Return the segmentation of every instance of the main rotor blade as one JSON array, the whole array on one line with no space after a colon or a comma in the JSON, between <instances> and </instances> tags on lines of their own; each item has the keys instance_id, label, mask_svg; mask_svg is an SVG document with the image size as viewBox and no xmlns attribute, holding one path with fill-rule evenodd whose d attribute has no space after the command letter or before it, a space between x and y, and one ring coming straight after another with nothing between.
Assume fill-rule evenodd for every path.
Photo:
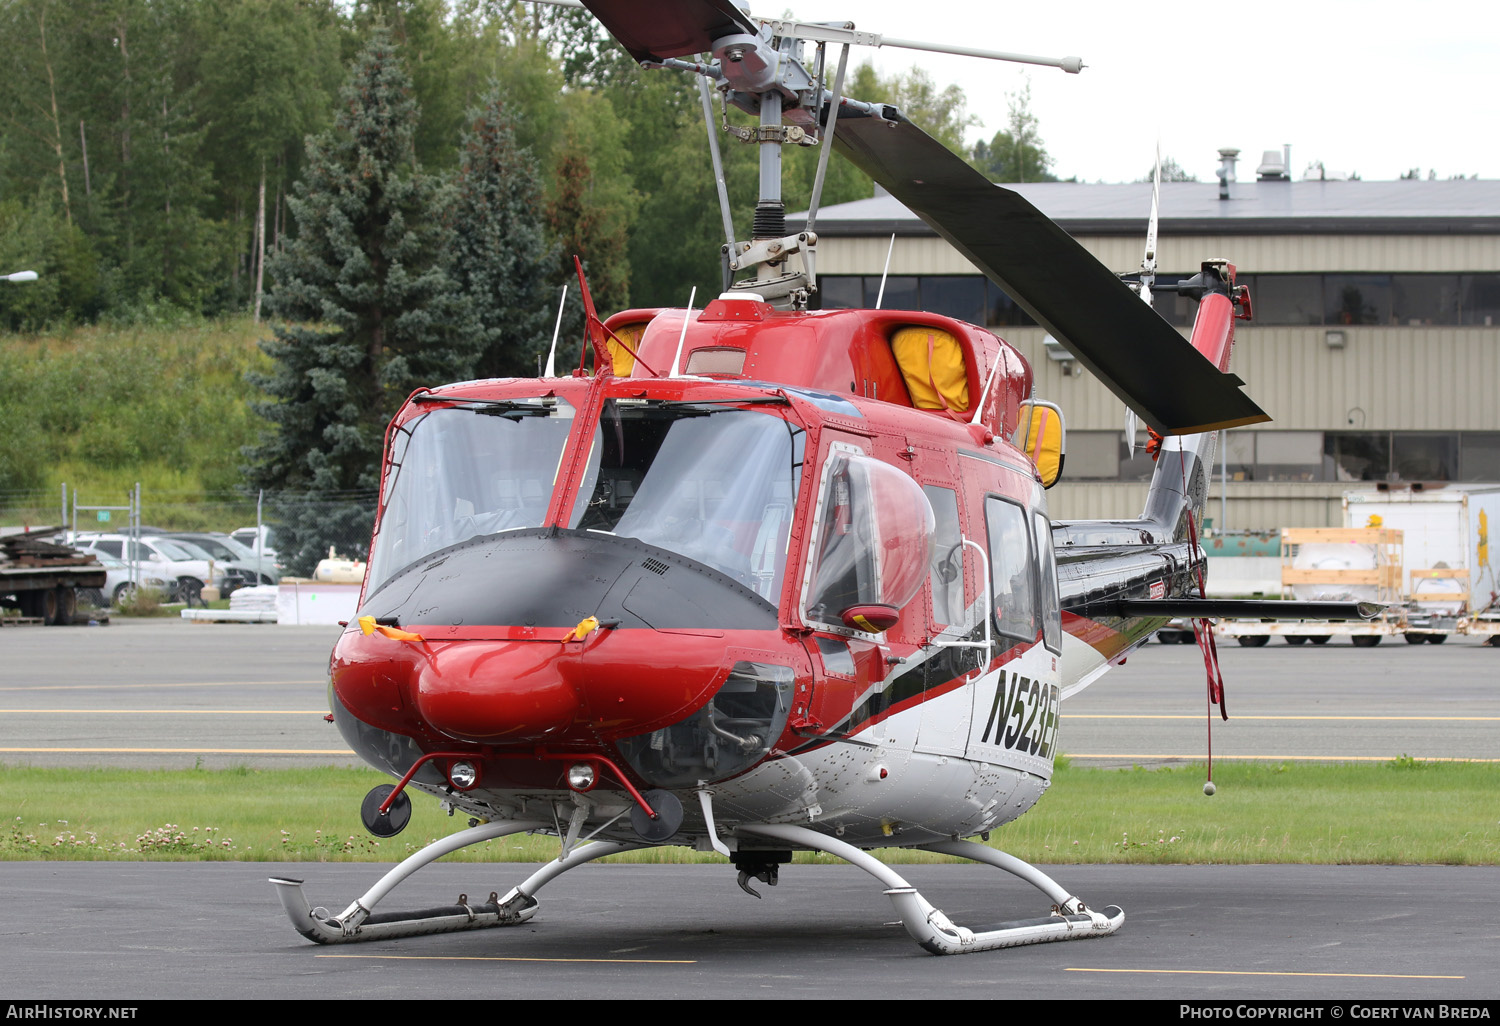
<instances>
[{"instance_id":1,"label":"main rotor blade","mask_svg":"<svg viewBox=\"0 0 1500 1026\"><path fill-rule=\"evenodd\" d=\"M638 61L687 56L709 51L713 40L732 34L758 35L758 27L729 0L655 0L648 4L633 0L583 0L583 4L624 47Z\"/></svg>"},{"instance_id":2,"label":"main rotor blade","mask_svg":"<svg viewBox=\"0 0 1500 1026\"><path fill-rule=\"evenodd\" d=\"M883 108L894 123L845 113L834 141L839 150L921 218L1012 297L1112 391L1160 434L1187 434L1268 421L1269 417L1239 389L1242 379L1218 369L1091 254L1049 218L1013 190L996 185L888 106Z\"/></svg>"}]
</instances>

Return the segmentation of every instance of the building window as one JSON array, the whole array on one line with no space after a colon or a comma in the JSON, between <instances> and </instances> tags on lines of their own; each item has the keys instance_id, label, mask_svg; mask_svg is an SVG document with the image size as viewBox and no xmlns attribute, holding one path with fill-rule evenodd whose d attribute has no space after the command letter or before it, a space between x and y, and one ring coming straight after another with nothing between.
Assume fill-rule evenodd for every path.
<instances>
[{"instance_id":1,"label":"building window","mask_svg":"<svg viewBox=\"0 0 1500 1026\"><path fill-rule=\"evenodd\" d=\"M829 276L820 276L818 283L822 309L826 310L860 308L864 306L863 295L863 279L859 276Z\"/></svg>"},{"instance_id":2,"label":"building window","mask_svg":"<svg viewBox=\"0 0 1500 1026\"><path fill-rule=\"evenodd\" d=\"M1237 280L1249 288L1254 316L1252 325L1384 325L1417 326L1439 325L1500 326L1500 273L1469 274L1243 274ZM906 275L887 278L882 309L913 309L943 314L988 327L1030 326L1036 323L1008 294L981 275ZM880 275L820 277L821 309L874 308L882 284ZM1190 328L1198 305L1189 298L1158 290L1152 306L1173 326ZM1159 285L1174 285L1190 276L1180 274L1158 274Z\"/></svg>"},{"instance_id":3,"label":"building window","mask_svg":"<svg viewBox=\"0 0 1500 1026\"><path fill-rule=\"evenodd\" d=\"M1333 460L1334 480L1347 482L1388 480L1390 471L1390 447L1388 433L1329 432L1325 434L1324 453Z\"/></svg>"},{"instance_id":4,"label":"building window","mask_svg":"<svg viewBox=\"0 0 1500 1026\"><path fill-rule=\"evenodd\" d=\"M1403 481L1452 481L1458 477L1458 440L1455 434L1435 434L1393 433L1392 438L1392 468L1395 479Z\"/></svg>"},{"instance_id":5,"label":"building window","mask_svg":"<svg viewBox=\"0 0 1500 1026\"><path fill-rule=\"evenodd\" d=\"M1435 275L1403 274L1391 276L1392 288L1392 323L1400 325L1424 326L1429 325L1454 325L1460 323L1460 277L1453 275Z\"/></svg>"},{"instance_id":6,"label":"building window","mask_svg":"<svg viewBox=\"0 0 1500 1026\"><path fill-rule=\"evenodd\" d=\"M1474 482L1500 482L1500 432L1463 432L1460 437L1460 480Z\"/></svg>"},{"instance_id":7,"label":"building window","mask_svg":"<svg viewBox=\"0 0 1500 1026\"><path fill-rule=\"evenodd\" d=\"M1019 304L1000 288L986 279L986 315L985 326L990 327L1021 326L1031 326L1037 323L1021 308Z\"/></svg>"},{"instance_id":8,"label":"building window","mask_svg":"<svg viewBox=\"0 0 1500 1026\"><path fill-rule=\"evenodd\" d=\"M1119 479L1123 481L1149 481L1153 476L1155 468L1155 460L1146 450L1149 437L1144 429L1136 433L1135 445L1133 455L1128 447L1123 432L1115 433L1119 464Z\"/></svg>"},{"instance_id":9,"label":"building window","mask_svg":"<svg viewBox=\"0 0 1500 1026\"><path fill-rule=\"evenodd\" d=\"M987 281L984 277L972 276L927 276L920 280L921 308L926 311L942 314L970 323L983 324L987 309L986 300Z\"/></svg>"},{"instance_id":10,"label":"building window","mask_svg":"<svg viewBox=\"0 0 1500 1026\"><path fill-rule=\"evenodd\" d=\"M1249 282L1253 316L1251 323L1283 325L1315 325L1323 322L1323 292L1321 275L1257 275Z\"/></svg>"},{"instance_id":11,"label":"building window","mask_svg":"<svg viewBox=\"0 0 1500 1026\"><path fill-rule=\"evenodd\" d=\"M1035 325L1034 321L1005 292L981 275L889 276L881 298L881 275L852 276L828 275L819 278L821 309L875 308L878 299L882 310L918 310L946 315L970 323L993 327Z\"/></svg>"},{"instance_id":12,"label":"building window","mask_svg":"<svg viewBox=\"0 0 1500 1026\"><path fill-rule=\"evenodd\" d=\"M1283 431L1275 432L1259 431L1255 433L1255 481L1320 481L1328 478L1323 452L1323 437L1321 432L1303 431Z\"/></svg>"},{"instance_id":13,"label":"building window","mask_svg":"<svg viewBox=\"0 0 1500 1026\"><path fill-rule=\"evenodd\" d=\"M1391 323L1392 295L1391 279L1389 275L1325 275L1324 280L1325 312L1324 323L1344 325L1374 325Z\"/></svg>"},{"instance_id":14,"label":"building window","mask_svg":"<svg viewBox=\"0 0 1500 1026\"><path fill-rule=\"evenodd\" d=\"M1064 478L1074 480L1117 480L1120 476L1120 431L1068 431L1067 436L1067 454L1063 470Z\"/></svg>"},{"instance_id":15,"label":"building window","mask_svg":"<svg viewBox=\"0 0 1500 1026\"><path fill-rule=\"evenodd\" d=\"M1223 447L1218 450L1208 475L1216 482L1227 473L1230 482L1320 482L1405 481L1500 482L1500 432L1386 432L1259 431L1239 429L1228 432ZM1070 431L1064 478L1070 481L1149 482L1156 466L1144 448L1148 435L1140 431L1134 455L1129 454L1120 431Z\"/></svg>"},{"instance_id":16,"label":"building window","mask_svg":"<svg viewBox=\"0 0 1500 1026\"><path fill-rule=\"evenodd\" d=\"M1460 275L1459 282L1461 323L1465 325L1490 326L1500 324L1500 274L1481 274L1477 275Z\"/></svg>"}]
</instances>

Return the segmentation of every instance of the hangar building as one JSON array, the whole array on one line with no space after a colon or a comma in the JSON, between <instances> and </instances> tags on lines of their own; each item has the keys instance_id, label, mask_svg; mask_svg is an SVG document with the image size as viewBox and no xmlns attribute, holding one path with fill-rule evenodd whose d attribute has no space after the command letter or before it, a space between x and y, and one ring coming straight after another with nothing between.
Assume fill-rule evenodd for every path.
<instances>
[{"instance_id":1,"label":"hangar building","mask_svg":"<svg viewBox=\"0 0 1500 1026\"><path fill-rule=\"evenodd\" d=\"M1342 492L1360 482L1498 482L1500 474L1500 180L1292 181L1273 165L1253 181L1231 181L1222 200L1219 181L1162 183L1158 279L1169 282L1195 273L1204 259L1227 257L1251 292L1254 320L1238 323L1233 368L1273 423L1228 432L1208 516L1228 531L1340 525ZM822 307L874 306L889 248L890 262L883 307L938 311L989 327L1021 350L1035 368L1038 397L1058 402L1068 421L1068 452L1063 480L1048 493L1052 514L1059 519L1134 516L1142 509L1151 464L1139 446L1131 457L1124 442L1124 406L1011 301L905 207L878 188L874 198L823 208L817 220ZM1140 269L1152 185L1060 183L1009 184L1057 222L1113 271ZM1193 303L1165 293L1156 307L1186 334Z\"/></svg>"}]
</instances>

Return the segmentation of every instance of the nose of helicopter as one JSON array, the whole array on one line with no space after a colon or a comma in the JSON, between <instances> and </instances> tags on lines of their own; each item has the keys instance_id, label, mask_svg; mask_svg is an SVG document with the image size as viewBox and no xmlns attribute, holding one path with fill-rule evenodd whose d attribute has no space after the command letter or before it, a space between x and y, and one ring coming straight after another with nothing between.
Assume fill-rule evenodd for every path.
<instances>
[{"instance_id":1,"label":"nose of helicopter","mask_svg":"<svg viewBox=\"0 0 1500 1026\"><path fill-rule=\"evenodd\" d=\"M413 690L421 717L434 728L454 738L479 742L538 741L560 732L580 718L583 704L578 693L558 667L567 656L558 645L511 643L492 644L458 644L446 646L417 670Z\"/></svg>"},{"instance_id":2,"label":"nose of helicopter","mask_svg":"<svg viewBox=\"0 0 1500 1026\"><path fill-rule=\"evenodd\" d=\"M484 744L595 739L647 731L672 722L707 700L719 675L723 641L717 637L675 638L674 657L668 664L661 659L662 637L655 631L599 631L579 642L452 642L414 668L411 691L423 721L450 737Z\"/></svg>"}]
</instances>

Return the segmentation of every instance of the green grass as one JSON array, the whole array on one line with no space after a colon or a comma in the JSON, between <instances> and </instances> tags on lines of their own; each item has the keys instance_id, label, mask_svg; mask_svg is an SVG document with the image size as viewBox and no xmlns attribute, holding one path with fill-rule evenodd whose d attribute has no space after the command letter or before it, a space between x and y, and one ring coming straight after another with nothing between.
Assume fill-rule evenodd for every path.
<instances>
[{"instance_id":1,"label":"green grass","mask_svg":"<svg viewBox=\"0 0 1500 1026\"><path fill-rule=\"evenodd\" d=\"M993 834L990 842L1028 861L1047 863L1147 862L1151 863L1500 864L1500 765L1476 763L1423 763L1404 758L1384 765L1220 763L1215 770L1216 796L1202 795L1203 767L1119 771L1061 766L1047 795L1030 813ZM0 766L0 859L319 861L395 861L465 824L442 814L430 797L416 797L411 825L400 836L382 840L366 835L358 820L359 801L370 787L386 780L372 771L340 768L267 770L82 770ZM470 848L448 858L469 861L541 861L557 856L557 838L515 836ZM711 862L718 857L670 847L618 858L645 862ZM894 862L949 861L926 853L889 850L882 855ZM806 855L800 861L825 861L828 857Z\"/></svg>"}]
</instances>

